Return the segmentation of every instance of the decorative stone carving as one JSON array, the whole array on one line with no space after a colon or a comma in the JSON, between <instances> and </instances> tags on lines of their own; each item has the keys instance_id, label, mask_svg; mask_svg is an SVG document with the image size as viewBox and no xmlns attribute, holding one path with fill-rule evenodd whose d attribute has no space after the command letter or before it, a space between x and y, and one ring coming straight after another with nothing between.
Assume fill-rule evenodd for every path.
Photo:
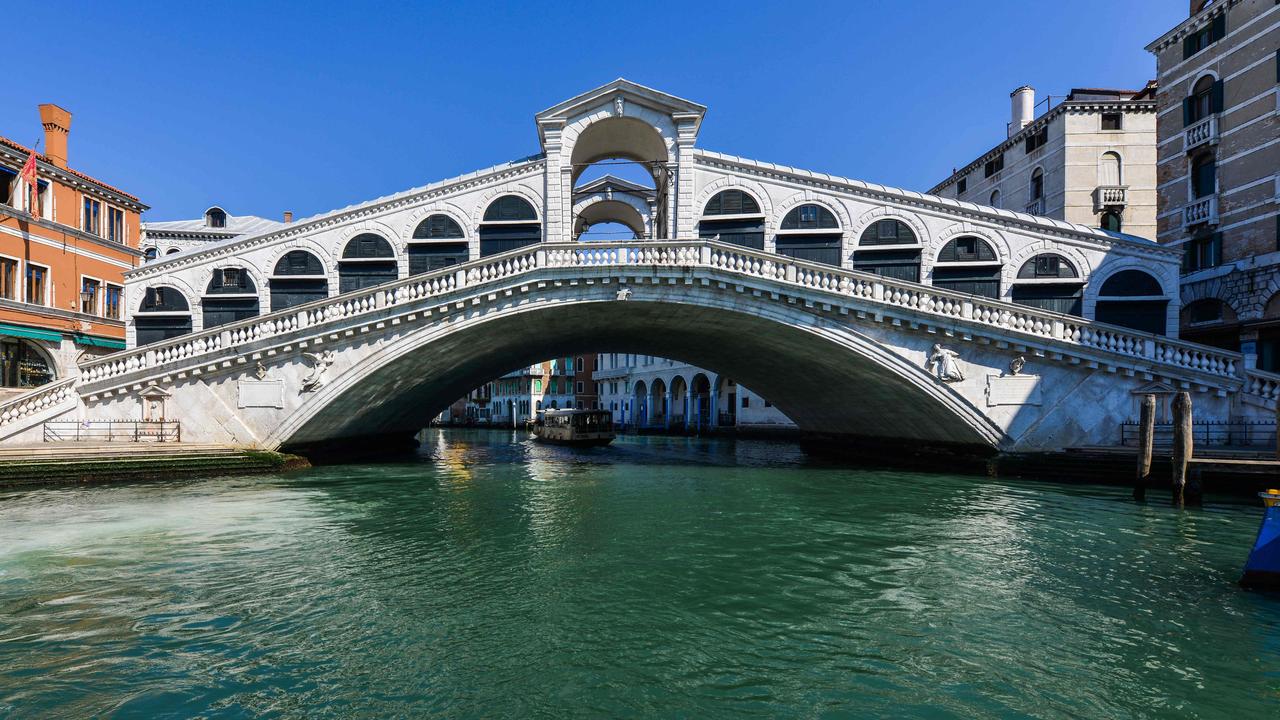
<instances>
[{"instance_id":1,"label":"decorative stone carving","mask_svg":"<svg viewBox=\"0 0 1280 720\"><path fill-rule=\"evenodd\" d=\"M1021 356L1017 356L1009 363L1009 376L1019 376L1026 364L1025 357Z\"/></svg>"},{"instance_id":2,"label":"decorative stone carving","mask_svg":"<svg viewBox=\"0 0 1280 720\"><path fill-rule=\"evenodd\" d=\"M1029 406L1038 406L1042 404L1041 395L1039 384L1040 377L1036 375L988 375L986 392L988 408L1004 405Z\"/></svg>"},{"instance_id":3,"label":"decorative stone carving","mask_svg":"<svg viewBox=\"0 0 1280 720\"><path fill-rule=\"evenodd\" d=\"M259 380L263 380L267 377L268 372L266 368L260 360L256 362L256 367L254 373L255 377Z\"/></svg>"},{"instance_id":4,"label":"decorative stone carving","mask_svg":"<svg viewBox=\"0 0 1280 720\"><path fill-rule=\"evenodd\" d=\"M283 408L284 381L280 380L242 380L238 382L237 392L238 408Z\"/></svg>"},{"instance_id":5,"label":"decorative stone carving","mask_svg":"<svg viewBox=\"0 0 1280 720\"><path fill-rule=\"evenodd\" d=\"M620 95L614 99L614 111L616 116L620 117L624 115L625 103L624 98Z\"/></svg>"},{"instance_id":6,"label":"decorative stone carving","mask_svg":"<svg viewBox=\"0 0 1280 720\"><path fill-rule=\"evenodd\" d=\"M334 351L326 350L318 354L314 353L302 353L303 357L312 365L311 373L302 380L301 393L311 392L319 389L327 383L327 370L334 360Z\"/></svg>"},{"instance_id":7,"label":"decorative stone carving","mask_svg":"<svg viewBox=\"0 0 1280 720\"><path fill-rule=\"evenodd\" d=\"M964 375L959 365L959 355L954 351L944 348L939 344L935 344L927 364L935 373L937 378L943 382L955 382L965 380Z\"/></svg>"},{"instance_id":8,"label":"decorative stone carving","mask_svg":"<svg viewBox=\"0 0 1280 720\"><path fill-rule=\"evenodd\" d=\"M623 287L618 290L616 295L616 299L620 301L626 301L630 299L632 295L632 290L627 287Z\"/></svg>"}]
</instances>

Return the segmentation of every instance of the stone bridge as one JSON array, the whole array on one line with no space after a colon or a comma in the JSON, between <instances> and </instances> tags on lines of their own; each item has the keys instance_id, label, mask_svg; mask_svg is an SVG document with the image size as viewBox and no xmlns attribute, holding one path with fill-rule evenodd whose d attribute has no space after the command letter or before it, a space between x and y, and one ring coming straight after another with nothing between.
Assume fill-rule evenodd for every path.
<instances>
[{"instance_id":1,"label":"stone bridge","mask_svg":"<svg viewBox=\"0 0 1280 720\"><path fill-rule=\"evenodd\" d=\"M15 438L53 417L137 420L147 388L164 388L167 417L182 422L184 439L269 448L315 449L336 443L412 435L453 398L512 367L580 348L661 354L725 372L765 395L806 431L1024 451L1116 442L1121 422L1134 416L1135 393L1190 390L1200 418L1223 419L1272 414L1280 377L1244 370L1238 354L1014 304L699 239L687 241L541 244L138 348L85 364L76 382L45 389L47 405L27 397L28 409L0 419L0 430ZM945 377L936 346L952 354L955 375ZM1017 375L1009 369L1015 357L1026 361Z\"/></svg>"}]
</instances>

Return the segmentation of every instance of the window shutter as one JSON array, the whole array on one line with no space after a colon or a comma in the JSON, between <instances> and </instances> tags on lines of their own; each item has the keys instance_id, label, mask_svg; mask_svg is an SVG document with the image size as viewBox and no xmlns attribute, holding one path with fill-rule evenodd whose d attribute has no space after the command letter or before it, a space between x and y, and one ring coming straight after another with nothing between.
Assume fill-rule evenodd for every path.
<instances>
[{"instance_id":1,"label":"window shutter","mask_svg":"<svg viewBox=\"0 0 1280 720\"><path fill-rule=\"evenodd\" d=\"M1211 266L1216 267L1222 264L1222 233L1218 232L1213 234L1211 241Z\"/></svg>"},{"instance_id":2,"label":"window shutter","mask_svg":"<svg viewBox=\"0 0 1280 720\"><path fill-rule=\"evenodd\" d=\"M1192 35L1185 38L1183 42L1183 60L1190 58L1194 53L1194 42L1195 36Z\"/></svg>"},{"instance_id":3,"label":"window shutter","mask_svg":"<svg viewBox=\"0 0 1280 720\"><path fill-rule=\"evenodd\" d=\"M1211 91L1211 111L1215 113L1222 113L1224 106L1224 83L1221 79L1214 82Z\"/></svg>"},{"instance_id":4,"label":"window shutter","mask_svg":"<svg viewBox=\"0 0 1280 720\"><path fill-rule=\"evenodd\" d=\"M1194 109L1195 97L1189 97L1183 99L1183 118L1184 128L1189 126L1192 124L1194 116Z\"/></svg>"},{"instance_id":5,"label":"window shutter","mask_svg":"<svg viewBox=\"0 0 1280 720\"><path fill-rule=\"evenodd\" d=\"M1210 42L1215 42L1225 37L1226 14L1225 11L1213 19L1210 31Z\"/></svg>"}]
</instances>

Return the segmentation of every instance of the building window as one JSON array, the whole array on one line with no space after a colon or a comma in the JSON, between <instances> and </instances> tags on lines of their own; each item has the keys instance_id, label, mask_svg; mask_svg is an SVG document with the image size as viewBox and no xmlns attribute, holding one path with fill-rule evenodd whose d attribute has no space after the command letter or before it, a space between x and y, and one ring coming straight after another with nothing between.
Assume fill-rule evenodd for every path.
<instances>
[{"instance_id":1,"label":"building window","mask_svg":"<svg viewBox=\"0 0 1280 720\"><path fill-rule=\"evenodd\" d=\"M101 291L101 283L97 280L83 277L80 298L80 312L84 314L96 315Z\"/></svg>"},{"instance_id":2,"label":"building window","mask_svg":"<svg viewBox=\"0 0 1280 720\"><path fill-rule=\"evenodd\" d=\"M18 265L18 261L7 258L0 258L0 298L16 300Z\"/></svg>"},{"instance_id":3,"label":"building window","mask_svg":"<svg viewBox=\"0 0 1280 720\"><path fill-rule=\"evenodd\" d=\"M542 393L542 380L537 378L533 379L533 392L538 393Z\"/></svg>"},{"instance_id":4,"label":"building window","mask_svg":"<svg viewBox=\"0 0 1280 720\"><path fill-rule=\"evenodd\" d=\"M585 371L585 366L583 357L577 357L575 362L575 366L576 372L580 373Z\"/></svg>"},{"instance_id":5,"label":"building window","mask_svg":"<svg viewBox=\"0 0 1280 720\"><path fill-rule=\"evenodd\" d=\"M741 404L742 408L749 408L750 404L750 398L744 395L741 399Z\"/></svg>"},{"instance_id":6,"label":"building window","mask_svg":"<svg viewBox=\"0 0 1280 720\"><path fill-rule=\"evenodd\" d=\"M24 388L35 387L49 383L56 379L52 364L42 352L32 344L23 340L11 340L7 338L0 345L0 386L14 388Z\"/></svg>"},{"instance_id":7,"label":"building window","mask_svg":"<svg viewBox=\"0 0 1280 720\"><path fill-rule=\"evenodd\" d=\"M1198 199L1213 195L1216 191L1216 163L1213 156L1207 154L1199 157L1192 164L1191 180L1193 197Z\"/></svg>"},{"instance_id":8,"label":"building window","mask_svg":"<svg viewBox=\"0 0 1280 720\"><path fill-rule=\"evenodd\" d=\"M1123 129L1123 115L1120 113L1103 113L1101 116L1101 129L1104 131L1119 131Z\"/></svg>"},{"instance_id":9,"label":"building window","mask_svg":"<svg viewBox=\"0 0 1280 720\"><path fill-rule=\"evenodd\" d=\"M97 235L101 235L100 227L101 215L101 202L89 197L85 197L83 207L82 231Z\"/></svg>"},{"instance_id":10,"label":"building window","mask_svg":"<svg viewBox=\"0 0 1280 720\"><path fill-rule=\"evenodd\" d=\"M1037 168L1033 173L1030 182L1029 195L1032 202L1043 199L1044 192L1043 181L1043 173L1041 169Z\"/></svg>"},{"instance_id":11,"label":"building window","mask_svg":"<svg viewBox=\"0 0 1280 720\"><path fill-rule=\"evenodd\" d=\"M1028 136L1025 141L1024 152L1028 155L1048 143L1048 127L1046 124L1036 132Z\"/></svg>"},{"instance_id":12,"label":"building window","mask_svg":"<svg viewBox=\"0 0 1280 720\"><path fill-rule=\"evenodd\" d=\"M149 262L153 261L157 259L157 249L153 247L149 247L144 250L143 254L144 258L144 262Z\"/></svg>"},{"instance_id":13,"label":"building window","mask_svg":"<svg viewBox=\"0 0 1280 720\"><path fill-rule=\"evenodd\" d=\"M124 243L124 212L117 208L108 205L107 214L107 239L114 242L120 243Z\"/></svg>"},{"instance_id":14,"label":"building window","mask_svg":"<svg viewBox=\"0 0 1280 720\"><path fill-rule=\"evenodd\" d=\"M26 302L39 305L46 305L46 295L48 279L48 268L35 265L28 263L26 275Z\"/></svg>"},{"instance_id":15,"label":"building window","mask_svg":"<svg viewBox=\"0 0 1280 720\"><path fill-rule=\"evenodd\" d=\"M967 190L967 177L961 177L957 183L957 194L964 194Z\"/></svg>"},{"instance_id":16,"label":"building window","mask_svg":"<svg viewBox=\"0 0 1280 720\"><path fill-rule=\"evenodd\" d=\"M1221 233L1213 233L1192 239L1187 243L1184 252L1182 269L1184 273L1194 272L1199 270L1219 266L1222 262L1222 238Z\"/></svg>"},{"instance_id":17,"label":"building window","mask_svg":"<svg viewBox=\"0 0 1280 720\"><path fill-rule=\"evenodd\" d=\"M994 208L1000 208L1001 195L999 190L995 190L991 193L989 201L989 205Z\"/></svg>"},{"instance_id":18,"label":"building window","mask_svg":"<svg viewBox=\"0 0 1280 720\"><path fill-rule=\"evenodd\" d=\"M1202 51L1218 40L1222 39L1225 35L1226 15L1225 11L1213 18L1211 22L1185 38L1183 42L1183 60L1187 59Z\"/></svg>"},{"instance_id":19,"label":"building window","mask_svg":"<svg viewBox=\"0 0 1280 720\"><path fill-rule=\"evenodd\" d=\"M999 172L1003 169L1003 153L986 162L984 166L984 177L988 178Z\"/></svg>"},{"instance_id":20,"label":"building window","mask_svg":"<svg viewBox=\"0 0 1280 720\"><path fill-rule=\"evenodd\" d=\"M226 228L227 214L221 208L211 208L205 213L207 227L216 228Z\"/></svg>"},{"instance_id":21,"label":"building window","mask_svg":"<svg viewBox=\"0 0 1280 720\"><path fill-rule=\"evenodd\" d=\"M111 319L121 319L121 313L123 288L119 286L108 284L106 288L104 302L104 316Z\"/></svg>"},{"instance_id":22,"label":"building window","mask_svg":"<svg viewBox=\"0 0 1280 720\"><path fill-rule=\"evenodd\" d=\"M578 381L576 384L576 393L581 394L585 392L584 382Z\"/></svg>"},{"instance_id":23,"label":"building window","mask_svg":"<svg viewBox=\"0 0 1280 720\"><path fill-rule=\"evenodd\" d=\"M1122 232L1122 221L1121 214L1116 211L1107 211L1102 214L1100 221L1100 228L1112 232Z\"/></svg>"},{"instance_id":24,"label":"building window","mask_svg":"<svg viewBox=\"0 0 1280 720\"><path fill-rule=\"evenodd\" d=\"M1043 254L1034 258L1034 276L1038 278L1050 277L1054 278L1058 278L1061 271L1061 258L1057 255Z\"/></svg>"},{"instance_id":25,"label":"building window","mask_svg":"<svg viewBox=\"0 0 1280 720\"><path fill-rule=\"evenodd\" d=\"M1213 114L1222 112L1224 101L1224 84L1220 81L1216 80L1211 76L1206 75L1198 80L1193 87L1190 95L1184 99L1184 127L1192 125L1203 120Z\"/></svg>"}]
</instances>

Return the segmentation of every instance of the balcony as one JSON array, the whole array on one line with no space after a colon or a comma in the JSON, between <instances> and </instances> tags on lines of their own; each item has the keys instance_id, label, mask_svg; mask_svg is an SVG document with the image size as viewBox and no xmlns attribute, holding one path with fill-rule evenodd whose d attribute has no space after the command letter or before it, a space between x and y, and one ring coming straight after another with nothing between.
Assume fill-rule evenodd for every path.
<instances>
[{"instance_id":1,"label":"balcony","mask_svg":"<svg viewBox=\"0 0 1280 720\"><path fill-rule=\"evenodd\" d=\"M1192 201L1183 208L1182 225L1184 229L1203 224L1214 225L1218 224L1218 204L1217 197L1212 195Z\"/></svg>"},{"instance_id":2,"label":"balcony","mask_svg":"<svg viewBox=\"0 0 1280 720\"><path fill-rule=\"evenodd\" d=\"M1188 152L1203 145L1214 145L1218 143L1220 138L1218 120L1218 116L1213 114L1184 129L1184 150Z\"/></svg>"},{"instance_id":3,"label":"balcony","mask_svg":"<svg viewBox=\"0 0 1280 720\"><path fill-rule=\"evenodd\" d=\"M1105 208L1116 207L1122 208L1127 205L1127 186L1098 186L1093 193L1094 207L1094 213L1102 212Z\"/></svg>"},{"instance_id":4,"label":"balcony","mask_svg":"<svg viewBox=\"0 0 1280 720\"><path fill-rule=\"evenodd\" d=\"M1044 215L1044 199L1040 198L1032 202L1026 206L1025 211L1026 214L1035 215Z\"/></svg>"}]
</instances>

